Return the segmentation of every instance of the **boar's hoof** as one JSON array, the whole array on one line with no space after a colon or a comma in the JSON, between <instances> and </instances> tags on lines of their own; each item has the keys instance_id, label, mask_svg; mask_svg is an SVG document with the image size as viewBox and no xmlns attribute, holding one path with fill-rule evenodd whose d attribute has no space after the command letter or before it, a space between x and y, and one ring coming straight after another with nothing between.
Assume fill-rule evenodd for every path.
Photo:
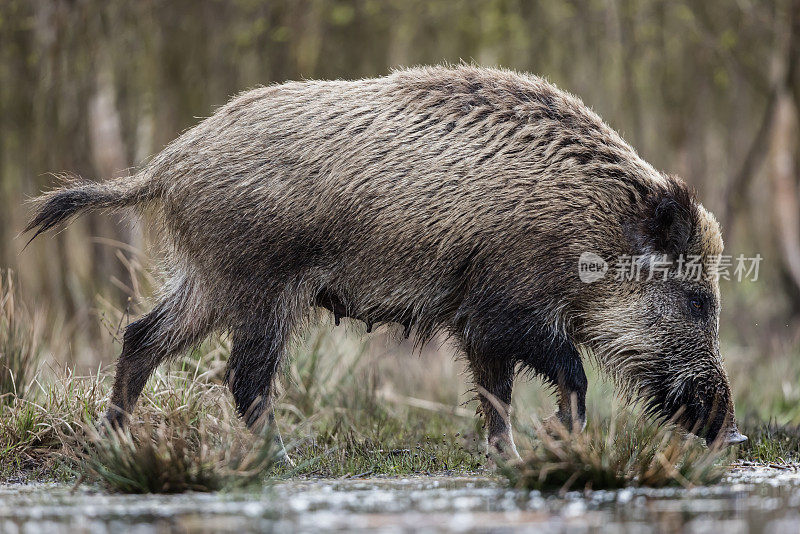
<instances>
[{"instance_id":1,"label":"boar's hoof","mask_svg":"<svg viewBox=\"0 0 800 534\"><path fill-rule=\"evenodd\" d=\"M275 427L273 421L273 425L269 427L275 432L272 437L273 445L277 450L277 463L280 465L284 465L290 467L295 467L296 465L287 452L281 436Z\"/></svg>"},{"instance_id":2,"label":"boar's hoof","mask_svg":"<svg viewBox=\"0 0 800 534\"><path fill-rule=\"evenodd\" d=\"M105 426L113 430L123 429L127 424L128 415L121 409L114 406L110 406L105 415Z\"/></svg>"},{"instance_id":3,"label":"boar's hoof","mask_svg":"<svg viewBox=\"0 0 800 534\"><path fill-rule=\"evenodd\" d=\"M563 413L559 411L544 420L543 425L544 430L549 434L554 437L564 436L571 433L578 433L582 432L586 425L585 419L581 418L575 419L568 413Z\"/></svg>"},{"instance_id":4,"label":"boar's hoof","mask_svg":"<svg viewBox=\"0 0 800 534\"><path fill-rule=\"evenodd\" d=\"M510 434L502 434L489 437L488 442L488 452L487 456L490 466L496 466L497 460L506 461L512 461L521 459L512 438Z\"/></svg>"}]
</instances>

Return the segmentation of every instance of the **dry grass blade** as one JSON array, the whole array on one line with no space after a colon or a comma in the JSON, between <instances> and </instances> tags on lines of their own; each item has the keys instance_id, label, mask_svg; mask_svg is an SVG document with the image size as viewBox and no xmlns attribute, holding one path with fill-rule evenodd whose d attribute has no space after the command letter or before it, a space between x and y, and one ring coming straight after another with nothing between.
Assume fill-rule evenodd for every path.
<instances>
[{"instance_id":1,"label":"dry grass blade","mask_svg":"<svg viewBox=\"0 0 800 534\"><path fill-rule=\"evenodd\" d=\"M0 403L7 402L13 397L23 397L35 375L40 356L41 345L39 335L33 325L34 321L25 308L21 306L16 297L14 281L11 271L4 273L0 270Z\"/></svg>"},{"instance_id":2,"label":"dry grass blade","mask_svg":"<svg viewBox=\"0 0 800 534\"><path fill-rule=\"evenodd\" d=\"M14 476L24 465L27 471L46 472L69 450L64 441L64 436L73 435L81 420L98 417L103 404L103 393L99 377L78 377L68 373L45 387L36 380L27 398L13 397L4 405L0 405L0 476Z\"/></svg>"}]
</instances>

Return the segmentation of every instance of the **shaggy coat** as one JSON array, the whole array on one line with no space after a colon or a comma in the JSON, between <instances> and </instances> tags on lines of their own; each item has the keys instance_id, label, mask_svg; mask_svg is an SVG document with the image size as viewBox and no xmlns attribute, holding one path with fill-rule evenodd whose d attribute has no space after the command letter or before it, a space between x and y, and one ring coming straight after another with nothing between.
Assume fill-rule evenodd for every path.
<instances>
[{"instance_id":1,"label":"shaggy coat","mask_svg":"<svg viewBox=\"0 0 800 534\"><path fill-rule=\"evenodd\" d=\"M293 82L246 91L176 139L132 177L99 183L74 180L40 198L29 228L38 234L87 209L150 208L164 245L164 264L169 275L161 300L148 315L127 326L109 413L114 422L131 411L144 384L158 364L216 331L230 331L233 342L227 378L241 414L253 425L268 411L273 379L290 339L315 306L371 324L398 323L422 342L439 332L453 337L464 351L476 381L492 446L514 453L508 417L513 377L519 368L532 370L558 389L561 422L583 425L586 383L581 354L590 354L615 377L628 398L641 400L656 417L674 420L709 439L737 437L730 390L718 349L719 288L712 272L723 245L717 223L680 181L656 171L581 101L537 77L501 70L463 66L403 69L378 79ZM668 279L619 281L611 274L593 283L581 283L577 270L580 254L589 251L612 263L623 256L666 254L673 264ZM703 274L698 281L679 277L675 267L684 255L700 256Z\"/></svg>"}]
</instances>

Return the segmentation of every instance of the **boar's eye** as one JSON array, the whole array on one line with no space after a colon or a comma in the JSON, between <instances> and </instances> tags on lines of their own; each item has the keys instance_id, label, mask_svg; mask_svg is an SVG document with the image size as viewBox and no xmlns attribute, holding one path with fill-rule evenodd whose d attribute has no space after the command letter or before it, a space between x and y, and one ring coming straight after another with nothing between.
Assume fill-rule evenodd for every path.
<instances>
[{"instance_id":1,"label":"boar's eye","mask_svg":"<svg viewBox=\"0 0 800 534\"><path fill-rule=\"evenodd\" d=\"M705 310L706 306L705 299L699 296L693 296L689 298L689 307L692 313L698 316L704 315Z\"/></svg>"}]
</instances>

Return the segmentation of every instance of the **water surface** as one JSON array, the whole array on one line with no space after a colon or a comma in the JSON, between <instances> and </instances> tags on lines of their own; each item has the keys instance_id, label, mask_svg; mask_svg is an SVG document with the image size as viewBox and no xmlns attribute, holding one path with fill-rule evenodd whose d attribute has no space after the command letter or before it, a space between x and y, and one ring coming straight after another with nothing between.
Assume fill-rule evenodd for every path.
<instances>
[{"instance_id":1,"label":"water surface","mask_svg":"<svg viewBox=\"0 0 800 534\"><path fill-rule=\"evenodd\" d=\"M627 532L756 532L797 534L800 530L800 474L799 470L745 467L732 470L724 482L718 486L687 489L627 489L615 491L570 492L562 496L506 489L501 480L485 477L427 477L281 481L250 493L185 494L170 496L113 495L83 486L73 492L70 486L54 484L16 484L0 486L0 532L96 533L151 532L318 532L326 530L352 531L423 532Z\"/></svg>"}]
</instances>

